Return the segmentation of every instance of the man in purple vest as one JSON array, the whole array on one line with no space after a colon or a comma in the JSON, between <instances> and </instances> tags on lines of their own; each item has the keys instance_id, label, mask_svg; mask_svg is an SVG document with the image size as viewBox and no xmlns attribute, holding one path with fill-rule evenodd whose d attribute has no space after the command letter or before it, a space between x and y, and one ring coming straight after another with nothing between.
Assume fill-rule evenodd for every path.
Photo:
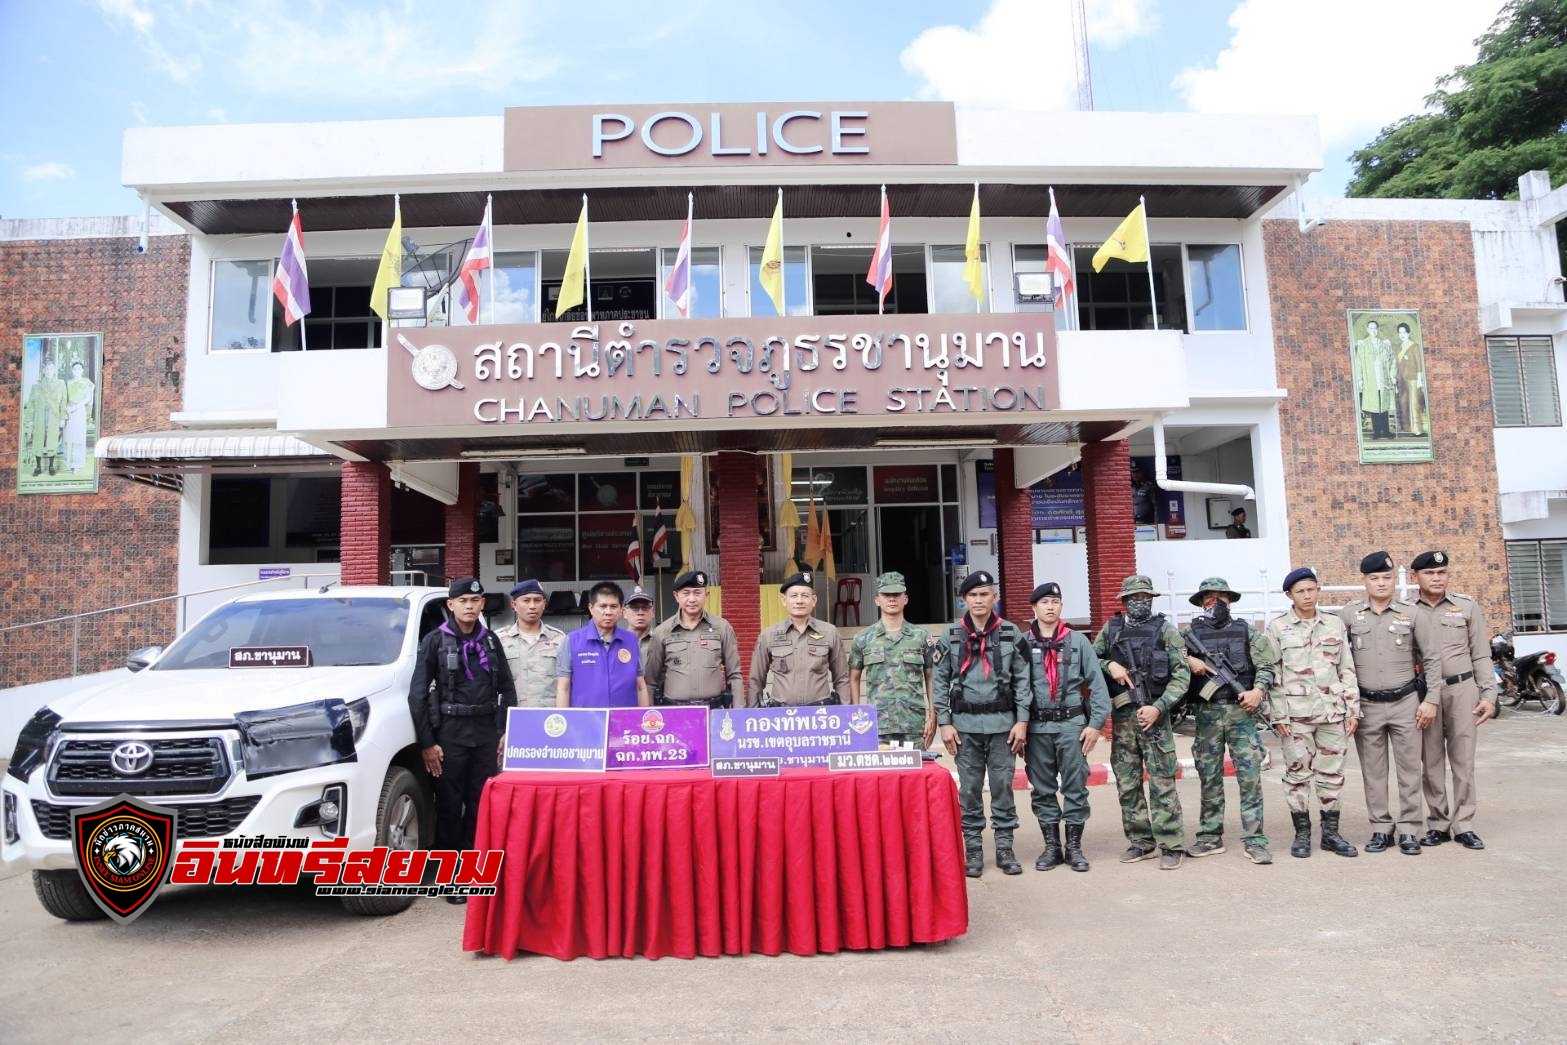
<instances>
[{"instance_id":1,"label":"man in purple vest","mask_svg":"<svg viewBox=\"0 0 1567 1045\"><path fill-rule=\"evenodd\" d=\"M600 582L590 590L590 622L569 634L557 657L556 705L561 708L573 707L584 708L647 706L651 704L649 691L641 675L640 653L637 638L630 630L619 626L622 614L623 590L614 582Z\"/></svg>"}]
</instances>

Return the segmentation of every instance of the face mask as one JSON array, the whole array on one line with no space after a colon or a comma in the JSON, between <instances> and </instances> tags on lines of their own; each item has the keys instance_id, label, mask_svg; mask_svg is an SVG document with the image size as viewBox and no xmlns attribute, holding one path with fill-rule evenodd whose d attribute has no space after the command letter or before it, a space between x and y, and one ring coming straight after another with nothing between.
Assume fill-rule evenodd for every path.
<instances>
[{"instance_id":1,"label":"face mask","mask_svg":"<svg viewBox=\"0 0 1567 1045\"><path fill-rule=\"evenodd\" d=\"M1204 610L1203 615L1216 627L1222 627L1230 620L1231 616L1228 603L1222 599L1217 599L1212 605Z\"/></svg>"},{"instance_id":2,"label":"face mask","mask_svg":"<svg viewBox=\"0 0 1567 1045\"><path fill-rule=\"evenodd\" d=\"M1152 614L1152 599L1146 596L1141 597L1131 597L1126 600L1125 611L1128 622L1134 625L1139 625L1149 620Z\"/></svg>"}]
</instances>

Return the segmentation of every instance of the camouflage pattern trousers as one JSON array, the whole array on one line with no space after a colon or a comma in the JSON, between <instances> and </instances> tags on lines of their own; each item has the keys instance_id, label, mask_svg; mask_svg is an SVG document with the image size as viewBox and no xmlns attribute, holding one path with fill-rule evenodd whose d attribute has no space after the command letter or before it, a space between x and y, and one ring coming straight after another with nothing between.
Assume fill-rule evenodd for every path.
<instances>
[{"instance_id":1,"label":"camouflage pattern trousers","mask_svg":"<svg viewBox=\"0 0 1567 1045\"><path fill-rule=\"evenodd\" d=\"M979 733L959 732L960 744L955 759L957 769L962 833L966 843L977 844L981 839L985 823L984 790L987 776L990 790L991 824L998 843L1004 840L1009 844L1019 823L1012 784L1016 766L1015 756L1009 747L1007 733Z\"/></svg>"},{"instance_id":2,"label":"camouflage pattern trousers","mask_svg":"<svg viewBox=\"0 0 1567 1045\"><path fill-rule=\"evenodd\" d=\"M1224 783L1224 761L1227 748L1233 763L1240 799L1240 814L1244 844L1267 845L1263 827L1262 750L1254 716L1235 702L1217 703L1205 702L1198 705L1195 717L1196 731L1193 752L1196 767L1201 783L1201 806L1197 840L1218 843L1222 839L1225 806Z\"/></svg>"},{"instance_id":3,"label":"camouflage pattern trousers","mask_svg":"<svg viewBox=\"0 0 1567 1045\"><path fill-rule=\"evenodd\" d=\"M1282 739L1282 751L1286 764L1283 776L1288 806L1291 812L1310 812L1310 791L1314 788L1322 812L1337 812L1344 781L1343 773L1348 742L1343 722L1319 723L1303 722L1293 719L1288 722L1292 734Z\"/></svg>"},{"instance_id":4,"label":"camouflage pattern trousers","mask_svg":"<svg viewBox=\"0 0 1567 1045\"><path fill-rule=\"evenodd\" d=\"M1157 847L1179 851L1184 850L1183 814L1175 783L1177 768L1173 735L1167 716L1163 716L1147 734L1137 725L1134 708L1128 707L1113 712L1112 762L1122 813L1123 829L1130 844L1146 849ZM1148 777L1146 795L1143 780L1145 767Z\"/></svg>"}]
</instances>

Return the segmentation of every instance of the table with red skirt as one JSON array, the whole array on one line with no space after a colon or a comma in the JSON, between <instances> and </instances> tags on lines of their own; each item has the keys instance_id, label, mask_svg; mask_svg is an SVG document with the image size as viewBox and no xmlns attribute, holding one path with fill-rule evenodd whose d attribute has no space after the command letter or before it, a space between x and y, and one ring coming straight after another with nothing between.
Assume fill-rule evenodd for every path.
<instances>
[{"instance_id":1,"label":"table with red skirt","mask_svg":"<svg viewBox=\"0 0 1567 1045\"><path fill-rule=\"evenodd\" d=\"M714 778L705 770L584 773L503 773L486 784L474 848L506 852L496 896L469 898L463 949L512 958L520 951L564 958L817 954L933 943L957 937L967 930L968 910L956 787L948 769L928 763L918 770L853 771L789 770L771 778Z\"/></svg>"}]
</instances>

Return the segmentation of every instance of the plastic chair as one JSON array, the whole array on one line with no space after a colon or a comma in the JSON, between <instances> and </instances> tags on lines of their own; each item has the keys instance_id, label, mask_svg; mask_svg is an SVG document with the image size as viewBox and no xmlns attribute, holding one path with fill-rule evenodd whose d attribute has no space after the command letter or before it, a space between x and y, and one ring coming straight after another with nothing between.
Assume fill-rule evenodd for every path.
<instances>
[{"instance_id":1,"label":"plastic chair","mask_svg":"<svg viewBox=\"0 0 1567 1045\"><path fill-rule=\"evenodd\" d=\"M846 577L838 580L836 597L833 608L833 622L835 626L848 626L848 618L852 613L855 627L861 625L859 606L862 595L862 579L857 577Z\"/></svg>"}]
</instances>

